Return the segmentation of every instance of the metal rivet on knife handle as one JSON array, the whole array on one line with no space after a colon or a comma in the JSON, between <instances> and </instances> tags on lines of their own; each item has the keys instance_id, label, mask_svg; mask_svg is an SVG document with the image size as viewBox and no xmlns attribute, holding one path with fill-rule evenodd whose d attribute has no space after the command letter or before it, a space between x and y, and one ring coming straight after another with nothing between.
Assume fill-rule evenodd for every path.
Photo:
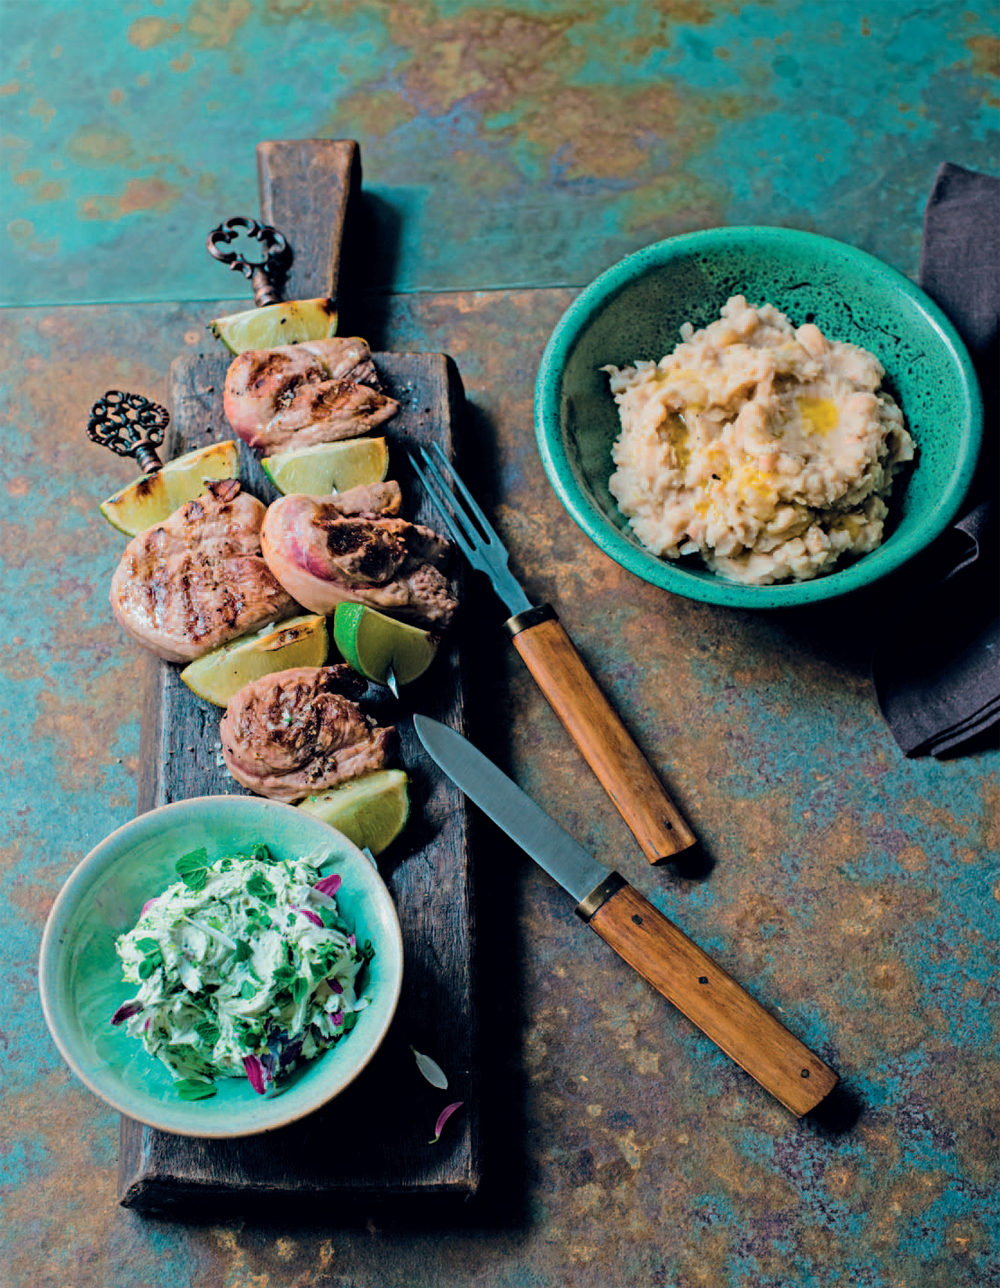
<instances>
[{"instance_id":1,"label":"metal rivet on knife handle","mask_svg":"<svg viewBox=\"0 0 1000 1288\"><path fill-rule=\"evenodd\" d=\"M156 450L162 443L170 418L166 408L138 394L110 389L93 405L88 423L87 434L92 441L113 451L118 455L134 457L143 473L148 476L160 470L162 465Z\"/></svg>"},{"instance_id":2,"label":"metal rivet on knife handle","mask_svg":"<svg viewBox=\"0 0 1000 1288\"><path fill-rule=\"evenodd\" d=\"M810 1112L827 1096L839 1080L838 1075L807 1048L690 939L632 887L626 884L604 901L588 922L594 931L727 1054L798 1117Z\"/></svg>"},{"instance_id":3,"label":"metal rivet on knife handle","mask_svg":"<svg viewBox=\"0 0 1000 1288\"><path fill-rule=\"evenodd\" d=\"M559 621L553 616L517 632L512 641L557 716L612 799L651 864L695 846L698 840L664 789L661 782L595 680Z\"/></svg>"},{"instance_id":4,"label":"metal rivet on knife handle","mask_svg":"<svg viewBox=\"0 0 1000 1288\"><path fill-rule=\"evenodd\" d=\"M282 234L271 226L246 217L238 216L225 221L211 232L206 240L206 248L213 257L234 271L239 271L250 280L253 289L255 305L259 308L281 300L280 288L291 258L290 247ZM261 243L264 256L259 260L248 260L245 255L233 249L227 249L241 234Z\"/></svg>"}]
</instances>

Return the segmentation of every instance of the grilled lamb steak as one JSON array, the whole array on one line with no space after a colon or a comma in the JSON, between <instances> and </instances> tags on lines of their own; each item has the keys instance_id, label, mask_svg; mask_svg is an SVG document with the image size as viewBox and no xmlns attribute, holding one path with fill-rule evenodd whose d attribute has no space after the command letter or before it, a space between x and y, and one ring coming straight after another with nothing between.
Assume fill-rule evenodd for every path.
<instances>
[{"instance_id":1,"label":"grilled lamb steak","mask_svg":"<svg viewBox=\"0 0 1000 1288\"><path fill-rule=\"evenodd\" d=\"M252 447L270 452L301 447L363 435L392 418L400 405L382 392L367 343L359 338L329 338L260 350L248 350L237 356L229 367L224 388L224 410L231 427Z\"/></svg>"},{"instance_id":2,"label":"grilled lamb steak","mask_svg":"<svg viewBox=\"0 0 1000 1288\"><path fill-rule=\"evenodd\" d=\"M296 604L271 573L261 554L260 530L265 511L262 502L242 491L236 479L210 483L207 492L180 507L168 519L142 532L130 541L112 578L110 598L114 614L125 631L139 643L166 661L187 662L230 640L299 611Z\"/></svg>"},{"instance_id":3,"label":"grilled lamb steak","mask_svg":"<svg viewBox=\"0 0 1000 1288\"><path fill-rule=\"evenodd\" d=\"M255 793L292 804L308 795L382 768L393 758L399 740L394 727L380 727L361 712L353 699L363 696L367 683L346 665L295 668L268 675L245 686L231 699L220 725L223 756L232 778Z\"/></svg>"},{"instance_id":4,"label":"grilled lamb steak","mask_svg":"<svg viewBox=\"0 0 1000 1288\"><path fill-rule=\"evenodd\" d=\"M293 494L278 499L268 509L261 531L261 548L272 572L289 594L310 611L330 614L342 600L359 602L426 629L443 630L450 622L458 603L445 571L453 546L429 528L399 518L400 499L398 483L359 487L327 498Z\"/></svg>"}]
</instances>

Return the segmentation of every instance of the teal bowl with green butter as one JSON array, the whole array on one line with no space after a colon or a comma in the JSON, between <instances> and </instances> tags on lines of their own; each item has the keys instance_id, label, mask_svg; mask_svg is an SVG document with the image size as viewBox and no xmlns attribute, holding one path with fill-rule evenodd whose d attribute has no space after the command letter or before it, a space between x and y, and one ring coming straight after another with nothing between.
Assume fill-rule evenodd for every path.
<instances>
[{"instance_id":1,"label":"teal bowl with green butter","mask_svg":"<svg viewBox=\"0 0 1000 1288\"><path fill-rule=\"evenodd\" d=\"M711 229L674 237L639 250L607 270L582 291L560 319L543 352L536 380L534 408L536 440L543 467L564 508L591 540L620 566L655 586L690 599L736 608L769 609L819 603L871 586L923 551L955 521L973 478L983 431L982 401L971 359L951 322L935 304L904 275L863 251L816 234L791 229L747 226ZM723 303L738 293L752 305L773 304L796 326L813 321L828 338L857 344L875 354L886 370L883 384L899 404L916 447L916 460L894 481L884 541L877 549L812 580L760 586L726 580L695 560L659 558L639 544L609 490L613 444L620 431L619 414L603 367L659 360L677 346L684 321L698 329L717 319Z\"/></svg>"},{"instance_id":2,"label":"teal bowl with green butter","mask_svg":"<svg viewBox=\"0 0 1000 1288\"><path fill-rule=\"evenodd\" d=\"M402 984L403 954L399 920L390 892L366 855L326 823L289 805L250 796L217 796L178 801L137 817L111 834L84 858L64 884L47 919L40 951L40 993L44 1015L53 1039L69 1067L90 1090L119 1112L159 1130L194 1137L231 1138L275 1130L320 1109L361 1075L384 1039L397 1008ZM120 1025L110 1023L117 1008L135 994L135 985L124 982L115 946L118 936L133 928L145 903L176 881L176 860L205 846L208 862L249 849L264 842L275 859L301 858L323 851L322 875L338 874L343 881L335 897L339 911L360 944L369 939L376 952L365 968L364 989L372 998L352 1029L333 1046L297 1068L265 1096L256 1093L246 1078L218 1077L212 1097L190 1101L179 1098L170 1072Z\"/></svg>"}]
</instances>

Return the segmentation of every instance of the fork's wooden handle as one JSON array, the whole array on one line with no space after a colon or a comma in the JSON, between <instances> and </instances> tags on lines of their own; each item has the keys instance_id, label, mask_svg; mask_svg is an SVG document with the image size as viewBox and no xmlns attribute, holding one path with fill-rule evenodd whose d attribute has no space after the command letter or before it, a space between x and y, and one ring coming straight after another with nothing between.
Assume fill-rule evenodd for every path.
<instances>
[{"instance_id":1,"label":"fork's wooden handle","mask_svg":"<svg viewBox=\"0 0 1000 1288\"><path fill-rule=\"evenodd\" d=\"M646 759L603 694L562 626L551 611L543 619L515 630L516 617L507 624L517 650L555 712L636 837L649 862L654 863L692 847L697 840ZM528 621L549 607L520 615Z\"/></svg>"},{"instance_id":2,"label":"fork's wooden handle","mask_svg":"<svg viewBox=\"0 0 1000 1288\"><path fill-rule=\"evenodd\" d=\"M823 1100L838 1082L838 1076L766 1010L702 950L630 885L624 883L587 918L592 929L737 1063L798 1117L806 1114Z\"/></svg>"}]
</instances>

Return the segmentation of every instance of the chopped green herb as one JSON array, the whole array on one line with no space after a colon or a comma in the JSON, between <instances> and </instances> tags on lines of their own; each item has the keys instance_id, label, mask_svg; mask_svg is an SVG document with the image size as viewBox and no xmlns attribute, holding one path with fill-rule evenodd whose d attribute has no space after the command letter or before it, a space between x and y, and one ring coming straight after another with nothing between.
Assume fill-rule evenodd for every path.
<instances>
[{"instance_id":1,"label":"chopped green herb","mask_svg":"<svg viewBox=\"0 0 1000 1288\"><path fill-rule=\"evenodd\" d=\"M275 900L275 890L268 878L258 871L249 878L246 887L248 893L268 904L273 904Z\"/></svg>"},{"instance_id":2,"label":"chopped green herb","mask_svg":"<svg viewBox=\"0 0 1000 1288\"><path fill-rule=\"evenodd\" d=\"M213 1084L194 1079L183 1079L175 1082L175 1089L180 1099L192 1101L209 1098L217 1094L217 1089Z\"/></svg>"},{"instance_id":3,"label":"chopped green herb","mask_svg":"<svg viewBox=\"0 0 1000 1288\"><path fill-rule=\"evenodd\" d=\"M199 1022L195 1025L195 1030L202 1041L207 1047L214 1047L220 1036L220 1030L218 1025L213 1019L206 1019Z\"/></svg>"},{"instance_id":4,"label":"chopped green herb","mask_svg":"<svg viewBox=\"0 0 1000 1288\"><path fill-rule=\"evenodd\" d=\"M206 848L202 847L178 859L175 869L177 874L189 888L197 891L203 889L206 883L208 866Z\"/></svg>"},{"instance_id":5,"label":"chopped green herb","mask_svg":"<svg viewBox=\"0 0 1000 1288\"><path fill-rule=\"evenodd\" d=\"M154 952L148 953L139 964L138 969L139 978L143 980L149 979L163 964L163 958L161 950L157 946Z\"/></svg>"}]
</instances>

